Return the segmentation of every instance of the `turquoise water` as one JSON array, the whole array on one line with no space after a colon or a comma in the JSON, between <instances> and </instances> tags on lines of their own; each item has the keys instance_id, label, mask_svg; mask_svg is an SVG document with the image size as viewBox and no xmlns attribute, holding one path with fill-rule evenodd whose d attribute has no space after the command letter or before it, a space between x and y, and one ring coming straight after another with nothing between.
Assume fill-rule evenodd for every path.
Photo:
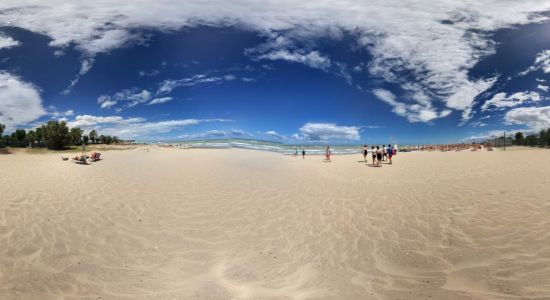
<instances>
[{"instance_id":1,"label":"turquoise water","mask_svg":"<svg viewBox=\"0 0 550 300\"><path fill-rule=\"evenodd\" d=\"M307 155L324 155L327 144L316 144L294 145L267 141L236 139L220 139L218 140L205 140L185 141L165 143L165 144L180 148L196 148L219 149L227 149L234 148L276 152L286 155L294 155L297 149L299 156L303 148L305 150ZM330 145L331 151L334 154L353 154L362 153L363 149L363 145Z\"/></svg>"},{"instance_id":2,"label":"turquoise water","mask_svg":"<svg viewBox=\"0 0 550 300\"><path fill-rule=\"evenodd\" d=\"M211 140L189 141L173 143L168 143L176 147L185 148L215 148L226 149L233 148L257 150L264 151L275 152L287 155L292 155L297 151L300 155L303 148L306 152L306 154L313 155L325 154L326 145L316 145L312 144L304 145L292 145L274 142L255 140L229 139L223 139L221 140ZM331 151L335 154L347 154L360 153L362 150L361 146L347 145L331 145Z\"/></svg>"}]
</instances>

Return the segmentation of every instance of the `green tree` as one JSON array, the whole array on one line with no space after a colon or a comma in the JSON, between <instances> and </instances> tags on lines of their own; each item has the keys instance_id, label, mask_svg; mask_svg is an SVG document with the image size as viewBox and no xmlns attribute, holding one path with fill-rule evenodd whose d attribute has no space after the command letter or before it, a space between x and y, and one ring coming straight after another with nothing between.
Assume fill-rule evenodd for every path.
<instances>
[{"instance_id":1,"label":"green tree","mask_svg":"<svg viewBox=\"0 0 550 300\"><path fill-rule=\"evenodd\" d=\"M49 149L64 149L70 140L69 130L67 126L65 120L60 122L56 120L51 120L46 124L42 126L42 132L44 141L46 145Z\"/></svg>"},{"instance_id":2,"label":"green tree","mask_svg":"<svg viewBox=\"0 0 550 300\"><path fill-rule=\"evenodd\" d=\"M71 142L76 145L78 145L82 143L82 135L84 131L80 128L76 127L74 127L70 129L70 134Z\"/></svg>"},{"instance_id":3,"label":"green tree","mask_svg":"<svg viewBox=\"0 0 550 300\"><path fill-rule=\"evenodd\" d=\"M23 129L16 129L16 131L14 133L15 141L18 147L25 147L27 143L26 142L27 137L26 136L26 131Z\"/></svg>"},{"instance_id":4,"label":"green tree","mask_svg":"<svg viewBox=\"0 0 550 300\"><path fill-rule=\"evenodd\" d=\"M538 141L538 139L536 135L532 134L530 135L528 135L525 139L525 145L532 146L536 146Z\"/></svg>"},{"instance_id":5,"label":"green tree","mask_svg":"<svg viewBox=\"0 0 550 300\"><path fill-rule=\"evenodd\" d=\"M0 123L0 147L3 146L3 133L5 129L5 125Z\"/></svg>"},{"instance_id":6,"label":"green tree","mask_svg":"<svg viewBox=\"0 0 550 300\"><path fill-rule=\"evenodd\" d=\"M102 144L106 144L106 136L102 135L100 135L99 138L100 143Z\"/></svg>"},{"instance_id":7,"label":"green tree","mask_svg":"<svg viewBox=\"0 0 550 300\"><path fill-rule=\"evenodd\" d=\"M39 145L42 146L45 144L43 138L42 127L39 127L35 129L36 135L36 140Z\"/></svg>"},{"instance_id":8,"label":"green tree","mask_svg":"<svg viewBox=\"0 0 550 300\"><path fill-rule=\"evenodd\" d=\"M89 140L89 139L88 135L83 135L82 138L85 145L87 145Z\"/></svg>"},{"instance_id":9,"label":"green tree","mask_svg":"<svg viewBox=\"0 0 550 300\"><path fill-rule=\"evenodd\" d=\"M548 145L547 141L546 139L548 134L547 130L541 130L539 134L539 144L540 146L544 146Z\"/></svg>"},{"instance_id":10,"label":"green tree","mask_svg":"<svg viewBox=\"0 0 550 300\"><path fill-rule=\"evenodd\" d=\"M94 130L93 130L89 133L89 137L93 144L94 142L95 144L97 137L97 132Z\"/></svg>"},{"instance_id":11,"label":"green tree","mask_svg":"<svg viewBox=\"0 0 550 300\"><path fill-rule=\"evenodd\" d=\"M524 141L524 136L522 132L516 132L515 137L516 145L523 145Z\"/></svg>"},{"instance_id":12,"label":"green tree","mask_svg":"<svg viewBox=\"0 0 550 300\"><path fill-rule=\"evenodd\" d=\"M27 134L27 140L30 144L30 145L32 148L34 144L37 140L37 135L35 131L34 130L30 130Z\"/></svg>"}]
</instances>

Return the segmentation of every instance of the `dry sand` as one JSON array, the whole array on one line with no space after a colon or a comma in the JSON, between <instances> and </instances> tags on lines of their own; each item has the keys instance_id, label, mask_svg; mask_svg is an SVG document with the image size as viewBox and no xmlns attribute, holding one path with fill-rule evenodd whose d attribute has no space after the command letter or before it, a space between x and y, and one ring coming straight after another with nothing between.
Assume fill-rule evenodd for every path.
<instances>
[{"instance_id":1,"label":"dry sand","mask_svg":"<svg viewBox=\"0 0 550 300\"><path fill-rule=\"evenodd\" d=\"M270 153L241 150L186 150L142 147L138 149L104 152L102 161L84 167L59 159L60 154L33 155L24 153L0 155L0 299L308 299L550 299L550 150L496 151L492 152L402 153L397 156L394 165L375 169L359 162L361 156L336 156L332 163L323 163L319 156L302 159Z\"/></svg>"}]
</instances>

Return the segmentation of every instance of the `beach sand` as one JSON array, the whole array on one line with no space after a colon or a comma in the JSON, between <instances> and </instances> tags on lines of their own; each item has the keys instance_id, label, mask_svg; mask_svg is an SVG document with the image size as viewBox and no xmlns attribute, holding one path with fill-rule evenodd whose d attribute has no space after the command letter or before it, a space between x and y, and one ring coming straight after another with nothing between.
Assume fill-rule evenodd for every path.
<instances>
[{"instance_id":1,"label":"beach sand","mask_svg":"<svg viewBox=\"0 0 550 300\"><path fill-rule=\"evenodd\" d=\"M392 299L550 299L550 150L402 153L396 156L394 165L375 168L360 162L362 155L335 156L332 163L324 163L321 156L293 157L272 153L233 149L219 150L141 147L130 150L102 152L103 161L83 166L60 160L61 154L0 154L0 299Z\"/></svg>"}]
</instances>

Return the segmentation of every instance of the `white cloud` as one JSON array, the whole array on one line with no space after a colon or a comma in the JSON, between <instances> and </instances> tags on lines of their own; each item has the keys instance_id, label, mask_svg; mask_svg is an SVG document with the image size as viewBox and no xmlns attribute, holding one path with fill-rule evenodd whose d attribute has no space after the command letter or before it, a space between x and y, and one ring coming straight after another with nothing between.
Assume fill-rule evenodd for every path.
<instances>
[{"instance_id":1,"label":"white cloud","mask_svg":"<svg viewBox=\"0 0 550 300\"><path fill-rule=\"evenodd\" d=\"M68 122L68 127L79 127L87 131L94 129L102 134L113 135L125 138L150 137L156 134L167 133L178 129L209 122L230 122L233 120L225 119L188 119L170 120L155 122L151 122L139 117L129 118L125 118L118 116L105 116L79 115L72 121Z\"/></svg>"},{"instance_id":2,"label":"white cloud","mask_svg":"<svg viewBox=\"0 0 550 300\"><path fill-rule=\"evenodd\" d=\"M256 81L256 79L248 77L243 77L240 79L244 82L252 82Z\"/></svg>"},{"instance_id":3,"label":"white cloud","mask_svg":"<svg viewBox=\"0 0 550 300\"><path fill-rule=\"evenodd\" d=\"M541 129L545 129L550 128L550 105L545 107L524 107L512 109L507 112L504 118L508 124L514 124L525 125L534 130Z\"/></svg>"},{"instance_id":4,"label":"white cloud","mask_svg":"<svg viewBox=\"0 0 550 300\"><path fill-rule=\"evenodd\" d=\"M161 98L156 98L150 101L147 105L152 105L165 103L173 100L173 98L171 97L159 97Z\"/></svg>"},{"instance_id":5,"label":"white cloud","mask_svg":"<svg viewBox=\"0 0 550 300\"><path fill-rule=\"evenodd\" d=\"M0 50L3 49L7 49L21 45L20 44L20 42L12 38L1 33L0 34Z\"/></svg>"},{"instance_id":6,"label":"white cloud","mask_svg":"<svg viewBox=\"0 0 550 300\"><path fill-rule=\"evenodd\" d=\"M74 87L79 81L81 76L85 75L92 67L94 62L94 58L86 58L81 61L81 67L78 73L72 81L71 79L69 86L62 91L61 94L66 95L70 93ZM58 56L58 55L54 53L54 55Z\"/></svg>"},{"instance_id":7,"label":"white cloud","mask_svg":"<svg viewBox=\"0 0 550 300\"><path fill-rule=\"evenodd\" d=\"M227 131L223 130L211 130L197 133L186 134L178 136L178 138L187 140L206 139L225 139L234 138L251 137L253 134L240 130L231 130Z\"/></svg>"},{"instance_id":8,"label":"white cloud","mask_svg":"<svg viewBox=\"0 0 550 300\"><path fill-rule=\"evenodd\" d=\"M48 114L42 105L42 100L38 89L31 84L21 80L19 77L6 72L0 71L0 123L5 124L8 130L9 130L18 125L24 125L33 121L46 114Z\"/></svg>"},{"instance_id":9,"label":"white cloud","mask_svg":"<svg viewBox=\"0 0 550 300\"><path fill-rule=\"evenodd\" d=\"M407 118L411 122L428 122L438 118L442 118L448 116L452 111L448 109L445 109L439 112L431 106L431 102L430 102L417 96L416 103L406 103L398 101L392 92L384 89L374 89L373 94L379 99L393 107L392 111L396 114Z\"/></svg>"},{"instance_id":10,"label":"white cloud","mask_svg":"<svg viewBox=\"0 0 550 300\"><path fill-rule=\"evenodd\" d=\"M305 53L299 50L291 52L285 49L281 49L283 50L278 50L264 54L258 56L259 59L278 60L285 60L287 61L301 63L313 68L324 70L326 70L331 66L331 62L330 58L322 55L317 51L312 51Z\"/></svg>"},{"instance_id":11,"label":"white cloud","mask_svg":"<svg viewBox=\"0 0 550 300\"><path fill-rule=\"evenodd\" d=\"M68 127L81 127L85 128L103 124L110 124L127 125L131 123L138 123L146 120L142 118L125 118L118 116L107 116L107 117L87 115L77 115L73 121L68 122Z\"/></svg>"},{"instance_id":12,"label":"white cloud","mask_svg":"<svg viewBox=\"0 0 550 300\"><path fill-rule=\"evenodd\" d=\"M540 84L536 87L539 89L545 92L548 92L549 90L549 86Z\"/></svg>"},{"instance_id":13,"label":"white cloud","mask_svg":"<svg viewBox=\"0 0 550 300\"><path fill-rule=\"evenodd\" d=\"M112 95L102 95L98 97L97 101L101 108L110 108L119 103L124 103L124 108L128 108L140 104L147 103L153 99L153 95L147 90L140 90L136 88L130 89L125 89L118 92Z\"/></svg>"},{"instance_id":14,"label":"white cloud","mask_svg":"<svg viewBox=\"0 0 550 300\"><path fill-rule=\"evenodd\" d=\"M523 104L533 102L537 102L541 100L540 95L536 92L518 92L511 95L507 96L507 94L503 92L496 94L489 100L484 103L481 108L483 112L491 107L497 108L508 108L517 106Z\"/></svg>"},{"instance_id":15,"label":"white cloud","mask_svg":"<svg viewBox=\"0 0 550 300\"><path fill-rule=\"evenodd\" d=\"M275 131L271 130L272 131L265 131L267 132L263 133L269 137L277 139L283 139L287 138L283 135Z\"/></svg>"},{"instance_id":16,"label":"white cloud","mask_svg":"<svg viewBox=\"0 0 550 300\"><path fill-rule=\"evenodd\" d=\"M340 126L333 123L305 123L299 130L303 137L309 140L316 141L327 141L334 140L338 141L347 140L359 140L360 137L359 132L359 127L355 126Z\"/></svg>"},{"instance_id":17,"label":"white cloud","mask_svg":"<svg viewBox=\"0 0 550 300\"><path fill-rule=\"evenodd\" d=\"M237 77L231 74L227 74L229 75L225 75L223 76L224 80L229 81L235 80L236 78Z\"/></svg>"},{"instance_id":18,"label":"white cloud","mask_svg":"<svg viewBox=\"0 0 550 300\"><path fill-rule=\"evenodd\" d=\"M50 115L55 118L62 119L66 117L73 116L74 114L74 110L71 109L63 112L59 112L54 106L50 106L48 107L49 115Z\"/></svg>"},{"instance_id":19,"label":"white cloud","mask_svg":"<svg viewBox=\"0 0 550 300\"><path fill-rule=\"evenodd\" d=\"M213 0L206 3L201 0L176 1L172 0L144 1L76 1L52 0L47 2L36 0L3 0L0 4L0 23L10 22L14 26L23 28L49 36L52 40L50 45L59 48L75 45L87 58L143 40L140 30L144 28L166 31L201 25L226 26L235 26L255 31L279 45L271 51L262 53L267 55L285 57L317 67L324 67L332 59L315 52L315 45L310 44L315 38L326 37L337 40L342 38L344 31L356 35L357 46L367 50L373 55L373 61L368 67L368 72L391 82L404 86L412 81L415 87L430 97L430 102L441 101L450 109L463 110L464 119L469 118L475 97L492 83L489 79L470 80L467 72L483 57L494 52L494 43L490 40L495 30L520 24L539 22L547 18L540 13L550 10L550 2L538 0L508 1L498 0L422 0L414 1L392 0L378 0L364 1L344 0L337 3L329 0L309 1L281 0L252 1L244 0ZM434 112L422 112L428 119ZM404 72L412 75L405 77L399 76Z\"/></svg>"},{"instance_id":20,"label":"white cloud","mask_svg":"<svg viewBox=\"0 0 550 300\"><path fill-rule=\"evenodd\" d=\"M544 50L537 54L534 64L526 70L520 73L519 75L525 75L529 73L537 70L541 70L545 73L550 73L550 50Z\"/></svg>"},{"instance_id":21,"label":"white cloud","mask_svg":"<svg viewBox=\"0 0 550 300\"><path fill-rule=\"evenodd\" d=\"M177 80L165 80L160 84L158 89L156 93L157 95L161 95L170 93L176 88L182 86L192 86L203 83L207 83L218 82L224 79L222 77L212 76L210 77L204 74L198 74L191 77L181 79Z\"/></svg>"},{"instance_id":22,"label":"white cloud","mask_svg":"<svg viewBox=\"0 0 550 300\"><path fill-rule=\"evenodd\" d=\"M114 100L109 100L111 99L104 97L106 98L101 98L102 96L101 97L100 95L101 100L98 99L101 108L109 109L110 108L117 104L118 102Z\"/></svg>"}]
</instances>

